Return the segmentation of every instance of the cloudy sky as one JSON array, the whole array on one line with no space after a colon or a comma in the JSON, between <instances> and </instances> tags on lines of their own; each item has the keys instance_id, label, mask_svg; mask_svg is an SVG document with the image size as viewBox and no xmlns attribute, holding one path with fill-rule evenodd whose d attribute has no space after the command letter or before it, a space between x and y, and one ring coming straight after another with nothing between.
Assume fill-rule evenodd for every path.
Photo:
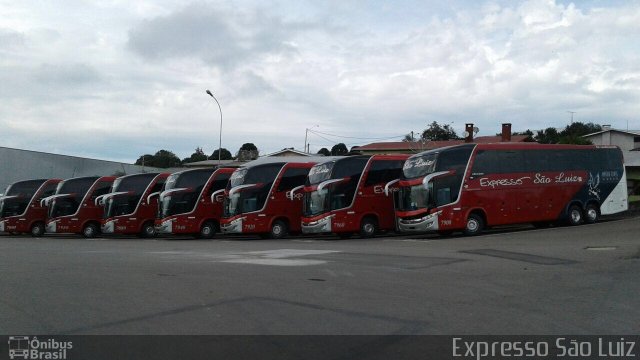
<instances>
[{"instance_id":1,"label":"cloudy sky","mask_svg":"<svg viewBox=\"0 0 640 360\"><path fill-rule=\"evenodd\" d=\"M217 105L204 91L209 88L221 103L223 114L223 146L235 153L243 142L254 142L263 154L287 147L303 148L307 127L312 152L342 141L351 147L381 139L400 140L404 134L424 129L432 121L451 124L460 135L466 122L473 122L484 136L500 132L500 122L512 122L514 131L567 126L572 110L577 121L609 124L619 128L640 129L640 1L632 1L370 1L199 1L141 0L70 1L0 0L0 146L132 162L140 155L167 148L183 159L200 146L209 154L218 146L220 116Z\"/></svg>"}]
</instances>

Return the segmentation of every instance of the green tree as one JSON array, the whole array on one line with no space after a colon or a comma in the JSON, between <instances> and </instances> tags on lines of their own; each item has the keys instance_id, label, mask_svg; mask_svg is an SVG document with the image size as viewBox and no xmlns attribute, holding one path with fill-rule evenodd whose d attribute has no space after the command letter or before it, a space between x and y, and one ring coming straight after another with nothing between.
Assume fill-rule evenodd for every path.
<instances>
[{"instance_id":1,"label":"green tree","mask_svg":"<svg viewBox=\"0 0 640 360\"><path fill-rule=\"evenodd\" d=\"M559 139L560 139L560 135L556 129L551 127L543 130L538 130L534 138L538 143L545 144L553 144L558 143Z\"/></svg>"},{"instance_id":2,"label":"green tree","mask_svg":"<svg viewBox=\"0 0 640 360\"><path fill-rule=\"evenodd\" d=\"M328 149L323 147L323 148L320 149L317 153L317 154L326 156L330 156L331 154L331 153Z\"/></svg>"},{"instance_id":3,"label":"green tree","mask_svg":"<svg viewBox=\"0 0 640 360\"><path fill-rule=\"evenodd\" d=\"M429 127L422 132L421 137L422 140L436 141L449 140L455 140L460 139L452 128L449 124L441 125L434 121Z\"/></svg>"},{"instance_id":4,"label":"green tree","mask_svg":"<svg viewBox=\"0 0 640 360\"><path fill-rule=\"evenodd\" d=\"M590 123L575 122L566 127L560 134L560 138L558 142L564 144L591 145L591 141L584 139L582 136L600 131L602 130L601 126L596 124Z\"/></svg>"},{"instance_id":5,"label":"green tree","mask_svg":"<svg viewBox=\"0 0 640 360\"><path fill-rule=\"evenodd\" d=\"M254 160L258 158L259 156L259 151L257 147L252 143L244 143L240 148L238 151L236 158L240 161L245 161Z\"/></svg>"},{"instance_id":6,"label":"green tree","mask_svg":"<svg viewBox=\"0 0 640 360\"><path fill-rule=\"evenodd\" d=\"M148 166L154 166L150 164L152 164L154 159L154 156L150 154L145 154L141 156L136 160L135 165Z\"/></svg>"},{"instance_id":7,"label":"green tree","mask_svg":"<svg viewBox=\"0 0 640 360\"><path fill-rule=\"evenodd\" d=\"M339 143L335 145L334 145L331 150L331 155L336 156L344 155L348 153L348 149L344 143Z\"/></svg>"},{"instance_id":8,"label":"green tree","mask_svg":"<svg viewBox=\"0 0 640 360\"><path fill-rule=\"evenodd\" d=\"M207 160L207 157L201 147L197 147L194 153L192 153L190 157L183 159L182 162L183 164L190 163Z\"/></svg>"},{"instance_id":9,"label":"green tree","mask_svg":"<svg viewBox=\"0 0 640 360\"><path fill-rule=\"evenodd\" d=\"M178 167L181 165L181 161L173 152L166 150L160 150L153 155L153 162L150 166L161 168Z\"/></svg>"},{"instance_id":10,"label":"green tree","mask_svg":"<svg viewBox=\"0 0 640 360\"><path fill-rule=\"evenodd\" d=\"M220 159L223 160L231 160L233 159L232 155L226 148L222 148L220 152ZM218 149L216 149L208 159L211 160L218 160Z\"/></svg>"}]
</instances>

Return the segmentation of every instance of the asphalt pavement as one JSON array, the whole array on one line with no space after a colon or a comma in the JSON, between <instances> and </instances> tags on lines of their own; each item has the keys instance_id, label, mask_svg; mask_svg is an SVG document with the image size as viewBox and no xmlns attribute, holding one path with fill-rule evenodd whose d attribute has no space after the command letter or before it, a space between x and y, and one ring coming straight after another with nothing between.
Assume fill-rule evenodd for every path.
<instances>
[{"instance_id":1,"label":"asphalt pavement","mask_svg":"<svg viewBox=\"0 0 640 360\"><path fill-rule=\"evenodd\" d=\"M14 334L326 334L638 334L640 330L640 218L634 216L588 225L535 230L529 227L499 229L478 237L423 235L408 235L342 240L331 237L260 240L247 237L220 237L213 240L100 238L89 240L74 236L32 237L0 236L0 334Z\"/></svg>"}]
</instances>

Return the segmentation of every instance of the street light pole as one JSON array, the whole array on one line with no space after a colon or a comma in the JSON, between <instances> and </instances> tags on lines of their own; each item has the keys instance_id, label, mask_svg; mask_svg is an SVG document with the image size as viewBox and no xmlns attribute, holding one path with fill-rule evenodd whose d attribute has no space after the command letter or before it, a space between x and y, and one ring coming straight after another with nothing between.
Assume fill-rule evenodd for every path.
<instances>
[{"instance_id":1,"label":"street light pole","mask_svg":"<svg viewBox=\"0 0 640 360\"><path fill-rule=\"evenodd\" d=\"M221 107L217 99L212 93L211 91L207 89L206 92L209 95L214 99L218 106L220 113L220 123L219 140L218 159L218 164L220 167L221 163L221 149L222 129L222 112Z\"/></svg>"}]
</instances>

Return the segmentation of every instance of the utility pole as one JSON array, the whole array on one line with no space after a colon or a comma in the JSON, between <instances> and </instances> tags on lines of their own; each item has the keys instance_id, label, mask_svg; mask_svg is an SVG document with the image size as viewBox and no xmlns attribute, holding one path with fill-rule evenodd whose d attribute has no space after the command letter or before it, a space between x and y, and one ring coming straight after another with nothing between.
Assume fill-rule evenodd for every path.
<instances>
[{"instance_id":1,"label":"utility pole","mask_svg":"<svg viewBox=\"0 0 640 360\"><path fill-rule=\"evenodd\" d=\"M571 124L573 124L574 118L574 114L577 112L573 111L566 111L571 114Z\"/></svg>"}]
</instances>

